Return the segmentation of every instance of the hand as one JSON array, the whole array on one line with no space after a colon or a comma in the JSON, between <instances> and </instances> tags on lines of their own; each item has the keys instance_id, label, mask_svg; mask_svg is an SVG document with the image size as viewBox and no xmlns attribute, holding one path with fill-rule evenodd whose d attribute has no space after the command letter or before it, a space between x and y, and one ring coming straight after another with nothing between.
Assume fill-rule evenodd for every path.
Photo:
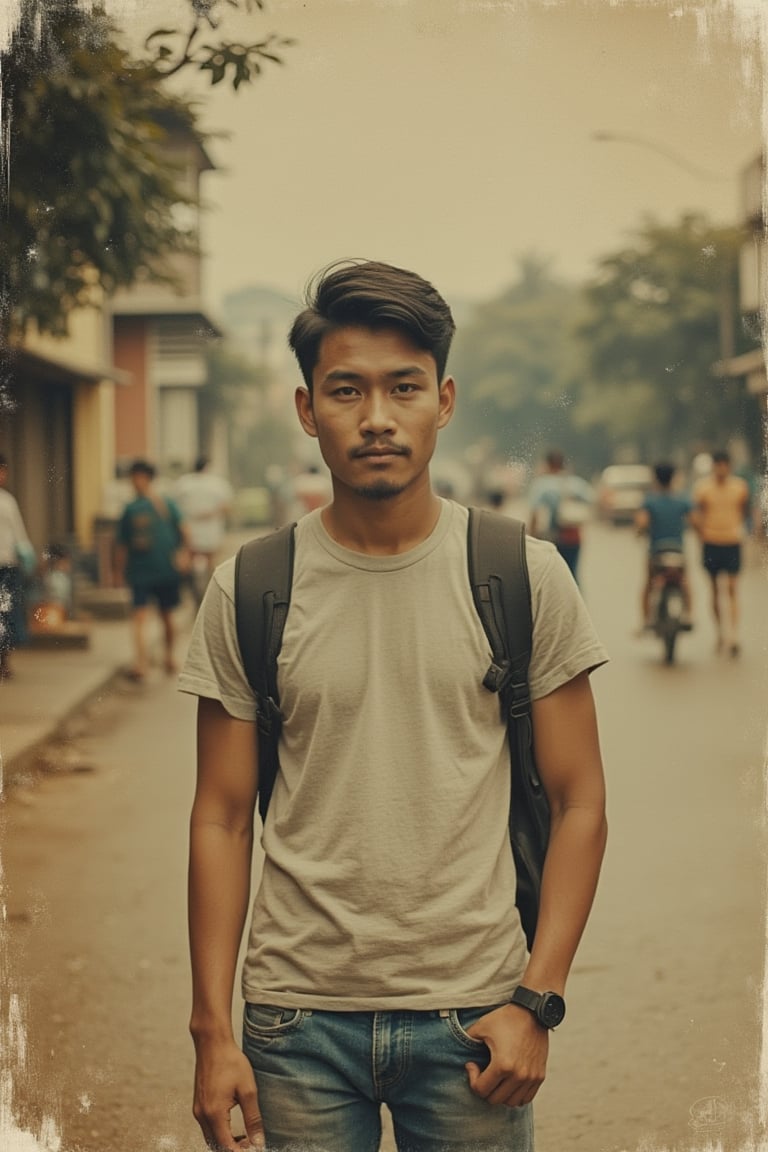
<instances>
[{"instance_id":1,"label":"hand","mask_svg":"<svg viewBox=\"0 0 768 1152\"><path fill-rule=\"evenodd\" d=\"M518 1107L531 1102L545 1078L549 1039L548 1032L527 1009L511 1004L494 1010L482 1017L467 1030L469 1035L486 1043L491 1055L490 1063L483 1072L475 1062L466 1065L471 1090L491 1104L503 1104L509 1107Z\"/></svg>"},{"instance_id":2,"label":"hand","mask_svg":"<svg viewBox=\"0 0 768 1152\"><path fill-rule=\"evenodd\" d=\"M201 1128L208 1147L217 1151L237 1152L250 1147L263 1151L265 1147L263 1127L259 1109L254 1073L248 1060L233 1040L220 1045L198 1044L196 1066L193 1113ZM230 1112L235 1105L240 1106L246 1129L246 1140L235 1138L232 1132Z\"/></svg>"}]
</instances>

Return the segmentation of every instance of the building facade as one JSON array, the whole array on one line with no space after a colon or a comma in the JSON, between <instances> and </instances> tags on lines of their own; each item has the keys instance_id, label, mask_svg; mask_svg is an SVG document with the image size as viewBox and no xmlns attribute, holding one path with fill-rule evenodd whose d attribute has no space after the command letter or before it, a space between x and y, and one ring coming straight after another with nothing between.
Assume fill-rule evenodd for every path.
<instances>
[{"instance_id":1,"label":"building facade","mask_svg":"<svg viewBox=\"0 0 768 1152\"><path fill-rule=\"evenodd\" d=\"M136 457L150 458L162 472L172 475L189 468L201 449L199 393L207 379L206 348L209 341L222 333L202 303L202 272L200 251L192 251L169 258L168 269L173 284L147 278L112 297L111 306L114 363L120 372L130 376L130 385L117 393L115 400L115 448L118 471L122 471ZM189 202L179 202L176 225L187 232L194 248L199 243L200 188L201 176L215 168L207 153L184 124L167 120L163 124L167 134L162 156L178 171L178 186Z\"/></svg>"}]
</instances>

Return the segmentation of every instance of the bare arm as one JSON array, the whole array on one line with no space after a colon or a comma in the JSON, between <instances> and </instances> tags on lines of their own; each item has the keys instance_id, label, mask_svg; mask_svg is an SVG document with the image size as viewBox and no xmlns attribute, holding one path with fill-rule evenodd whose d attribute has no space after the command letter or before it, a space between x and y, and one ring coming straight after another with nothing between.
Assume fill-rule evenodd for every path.
<instances>
[{"instance_id":1,"label":"bare arm","mask_svg":"<svg viewBox=\"0 0 768 1152\"><path fill-rule=\"evenodd\" d=\"M605 791L594 703L587 673L583 673L532 705L536 761L551 807L551 832L543 875L538 923L534 944L521 984L537 992L552 991L562 993L593 902L606 842ZM482 1074L476 1065L467 1066L472 1089L490 1102L513 1106L530 1103L544 1079L548 1049L548 1033L527 1009L508 1004L482 1018L468 1031L489 1045L491 1062Z\"/></svg>"},{"instance_id":2,"label":"bare arm","mask_svg":"<svg viewBox=\"0 0 768 1152\"><path fill-rule=\"evenodd\" d=\"M200 698L198 706L198 778L190 825L189 892L189 927L193 998L190 1028L196 1051L194 1114L209 1145L227 1149L238 1149L230 1124L230 1110L238 1103L243 1113L247 1134L255 1144L262 1136L253 1071L233 1036L231 1020L233 987L238 954L249 903L254 811L257 792L256 725L230 717L218 700Z\"/></svg>"},{"instance_id":3,"label":"bare arm","mask_svg":"<svg viewBox=\"0 0 768 1152\"><path fill-rule=\"evenodd\" d=\"M116 543L114 550L113 558L114 564L114 578L117 585L122 587L125 582L125 573L128 549L123 543Z\"/></svg>"}]
</instances>

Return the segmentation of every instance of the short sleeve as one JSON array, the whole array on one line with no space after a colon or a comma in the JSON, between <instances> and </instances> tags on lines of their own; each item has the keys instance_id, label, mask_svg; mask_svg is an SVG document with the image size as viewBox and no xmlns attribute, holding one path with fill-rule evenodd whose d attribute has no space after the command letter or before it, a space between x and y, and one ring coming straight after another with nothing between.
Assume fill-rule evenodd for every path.
<instances>
[{"instance_id":1,"label":"short sleeve","mask_svg":"<svg viewBox=\"0 0 768 1152\"><path fill-rule=\"evenodd\" d=\"M235 560L233 556L216 569L209 583L194 625L186 658L178 682L179 689L190 694L219 700L230 715L238 719L256 722L255 698L244 671L236 635L234 601L234 572Z\"/></svg>"},{"instance_id":2,"label":"short sleeve","mask_svg":"<svg viewBox=\"0 0 768 1152\"><path fill-rule=\"evenodd\" d=\"M585 671L590 672L607 662L608 656L596 632L576 582L564 561L551 544L528 538L526 542L531 586L533 621L533 639L529 678L531 698L537 699L547 695Z\"/></svg>"}]
</instances>

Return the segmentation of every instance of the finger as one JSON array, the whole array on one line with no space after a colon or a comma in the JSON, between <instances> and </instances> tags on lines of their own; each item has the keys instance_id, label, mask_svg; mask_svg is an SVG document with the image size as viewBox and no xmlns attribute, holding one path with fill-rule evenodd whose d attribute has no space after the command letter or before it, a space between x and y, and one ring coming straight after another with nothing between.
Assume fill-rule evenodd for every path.
<instances>
[{"instance_id":1,"label":"finger","mask_svg":"<svg viewBox=\"0 0 768 1152\"><path fill-rule=\"evenodd\" d=\"M210 1122L210 1138L208 1147L216 1152L239 1152L239 1146L234 1137L231 1128L228 1114L225 1120L216 1118Z\"/></svg>"},{"instance_id":2,"label":"finger","mask_svg":"<svg viewBox=\"0 0 768 1152\"><path fill-rule=\"evenodd\" d=\"M263 1149L265 1145L263 1123L258 1103L258 1097L255 1090L241 1093L238 1100L242 1114L247 1136L251 1146L257 1149Z\"/></svg>"},{"instance_id":3,"label":"finger","mask_svg":"<svg viewBox=\"0 0 768 1152\"><path fill-rule=\"evenodd\" d=\"M253 1149L257 1152L265 1152L266 1147L264 1129L259 1118L258 1124L249 1123L246 1136L238 1138L240 1149Z\"/></svg>"},{"instance_id":4,"label":"finger","mask_svg":"<svg viewBox=\"0 0 768 1152\"><path fill-rule=\"evenodd\" d=\"M499 1092L492 1094L488 1099L488 1103L500 1103L508 1107L522 1107L532 1102L542 1082L526 1080L527 1081L509 1081L499 1086Z\"/></svg>"},{"instance_id":5,"label":"finger","mask_svg":"<svg viewBox=\"0 0 768 1152\"><path fill-rule=\"evenodd\" d=\"M465 1071L467 1072L470 1089L474 1092L476 1091L476 1083L480 1073L480 1069L478 1065L473 1063L469 1063L465 1065Z\"/></svg>"},{"instance_id":6,"label":"finger","mask_svg":"<svg viewBox=\"0 0 768 1152\"><path fill-rule=\"evenodd\" d=\"M500 1078L492 1063L483 1071L475 1063L470 1063L464 1066L468 1074L470 1089L483 1099L488 1099L492 1092L500 1085Z\"/></svg>"}]
</instances>

